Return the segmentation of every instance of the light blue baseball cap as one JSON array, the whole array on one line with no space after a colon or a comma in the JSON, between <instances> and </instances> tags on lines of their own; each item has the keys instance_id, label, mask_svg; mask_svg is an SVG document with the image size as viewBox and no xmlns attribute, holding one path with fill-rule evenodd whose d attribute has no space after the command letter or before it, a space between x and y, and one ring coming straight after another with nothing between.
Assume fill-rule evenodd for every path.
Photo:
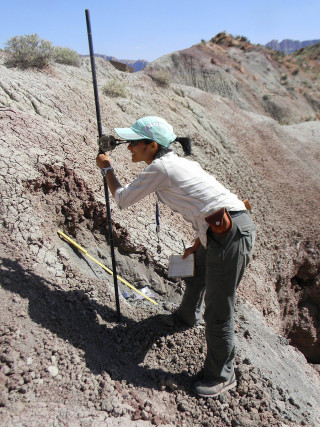
<instances>
[{"instance_id":1,"label":"light blue baseball cap","mask_svg":"<svg viewBox=\"0 0 320 427\"><path fill-rule=\"evenodd\" d=\"M167 147L178 137L174 134L172 126L168 123L162 118L154 116L148 116L138 120L129 128L115 128L115 132L122 138L128 140L149 139L156 142L165 147Z\"/></svg>"}]
</instances>

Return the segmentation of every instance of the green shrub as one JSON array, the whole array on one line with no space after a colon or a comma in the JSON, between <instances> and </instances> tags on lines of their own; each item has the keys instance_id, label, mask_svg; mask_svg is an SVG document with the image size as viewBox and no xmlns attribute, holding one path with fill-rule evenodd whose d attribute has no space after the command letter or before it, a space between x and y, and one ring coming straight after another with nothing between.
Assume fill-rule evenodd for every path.
<instances>
[{"instance_id":1,"label":"green shrub","mask_svg":"<svg viewBox=\"0 0 320 427\"><path fill-rule=\"evenodd\" d=\"M312 88L312 86L310 82L308 81L303 81L302 83L308 88Z\"/></svg>"},{"instance_id":2,"label":"green shrub","mask_svg":"<svg viewBox=\"0 0 320 427\"><path fill-rule=\"evenodd\" d=\"M8 58L6 62L7 66L14 66L22 68L36 68L41 69L47 66L52 61L54 48L50 42L39 38L38 34L30 34L32 35L14 36L5 43L5 50L8 54Z\"/></svg>"},{"instance_id":3,"label":"green shrub","mask_svg":"<svg viewBox=\"0 0 320 427\"><path fill-rule=\"evenodd\" d=\"M242 35L236 35L238 36L234 37L236 40L240 40L242 42L246 42L250 43L249 39L246 37Z\"/></svg>"},{"instance_id":4,"label":"green shrub","mask_svg":"<svg viewBox=\"0 0 320 427\"><path fill-rule=\"evenodd\" d=\"M170 72L163 70L150 70L147 74L150 76L155 83L162 87L169 87L172 82L172 76Z\"/></svg>"},{"instance_id":5,"label":"green shrub","mask_svg":"<svg viewBox=\"0 0 320 427\"><path fill-rule=\"evenodd\" d=\"M272 118L276 120L281 124L285 124L285 119L283 110L281 106L279 105L269 97L265 97L264 99L265 103L264 106L265 110L269 113Z\"/></svg>"},{"instance_id":6,"label":"green shrub","mask_svg":"<svg viewBox=\"0 0 320 427\"><path fill-rule=\"evenodd\" d=\"M54 50L53 57L55 62L63 64L70 65L78 67L80 66L80 58L77 52L71 49L64 47L55 47Z\"/></svg>"},{"instance_id":7,"label":"green shrub","mask_svg":"<svg viewBox=\"0 0 320 427\"><path fill-rule=\"evenodd\" d=\"M108 96L111 97L126 97L127 95L126 84L124 81L120 81L116 79L113 79L108 82L103 88L103 93Z\"/></svg>"}]
</instances>

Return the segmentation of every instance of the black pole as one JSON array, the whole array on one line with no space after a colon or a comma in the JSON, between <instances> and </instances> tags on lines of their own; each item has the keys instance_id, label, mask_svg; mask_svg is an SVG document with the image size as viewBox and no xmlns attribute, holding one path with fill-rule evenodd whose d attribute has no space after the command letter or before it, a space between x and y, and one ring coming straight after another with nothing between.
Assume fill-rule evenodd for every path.
<instances>
[{"instance_id":1,"label":"black pole","mask_svg":"<svg viewBox=\"0 0 320 427\"><path fill-rule=\"evenodd\" d=\"M102 135L102 129L101 120L100 109L98 92L95 63L93 45L92 39L92 35L90 19L89 10L86 9L85 12L86 16L87 30L90 55L91 65L93 84L95 100L96 112L97 123L98 129L99 139Z\"/></svg>"},{"instance_id":2,"label":"black pole","mask_svg":"<svg viewBox=\"0 0 320 427\"><path fill-rule=\"evenodd\" d=\"M110 205L109 198L109 194L106 176L106 173L103 173L103 177L106 203L108 225L109 237L109 241L111 252L113 274L115 295L117 312L117 319L119 323L121 319L118 286L117 280L116 261L115 256L113 234L112 226ZM99 101L96 74L92 36L90 20L89 10L85 9L87 28L91 65L92 73L94 91L96 111L99 139L102 135L102 130Z\"/></svg>"}]
</instances>

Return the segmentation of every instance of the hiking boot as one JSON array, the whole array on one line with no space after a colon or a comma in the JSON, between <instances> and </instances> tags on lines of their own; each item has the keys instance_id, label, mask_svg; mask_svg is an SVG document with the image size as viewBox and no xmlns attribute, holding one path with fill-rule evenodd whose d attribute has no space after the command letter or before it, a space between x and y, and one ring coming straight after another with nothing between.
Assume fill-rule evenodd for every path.
<instances>
[{"instance_id":1,"label":"hiking boot","mask_svg":"<svg viewBox=\"0 0 320 427\"><path fill-rule=\"evenodd\" d=\"M236 386L236 381L235 374L233 374L231 378L227 382L223 382L219 383L216 381L205 380L199 381L194 384L194 391L198 396L205 397L215 397L222 393L223 392L232 388Z\"/></svg>"},{"instance_id":2,"label":"hiking boot","mask_svg":"<svg viewBox=\"0 0 320 427\"><path fill-rule=\"evenodd\" d=\"M184 329L190 328L191 326L187 324L180 319L176 313L172 313L168 315L162 315L161 318L161 322L163 325L175 328Z\"/></svg>"}]
</instances>

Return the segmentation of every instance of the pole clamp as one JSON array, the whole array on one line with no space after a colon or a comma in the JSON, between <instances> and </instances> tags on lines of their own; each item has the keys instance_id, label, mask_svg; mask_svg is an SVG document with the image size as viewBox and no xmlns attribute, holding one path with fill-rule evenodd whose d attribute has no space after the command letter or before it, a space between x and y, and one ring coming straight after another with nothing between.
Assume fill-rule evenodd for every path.
<instances>
[{"instance_id":1,"label":"pole clamp","mask_svg":"<svg viewBox=\"0 0 320 427\"><path fill-rule=\"evenodd\" d=\"M104 177L106 176L108 171L111 170L113 170L113 167L106 167L108 168L103 168L101 169L101 173L103 176Z\"/></svg>"}]
</instances>

